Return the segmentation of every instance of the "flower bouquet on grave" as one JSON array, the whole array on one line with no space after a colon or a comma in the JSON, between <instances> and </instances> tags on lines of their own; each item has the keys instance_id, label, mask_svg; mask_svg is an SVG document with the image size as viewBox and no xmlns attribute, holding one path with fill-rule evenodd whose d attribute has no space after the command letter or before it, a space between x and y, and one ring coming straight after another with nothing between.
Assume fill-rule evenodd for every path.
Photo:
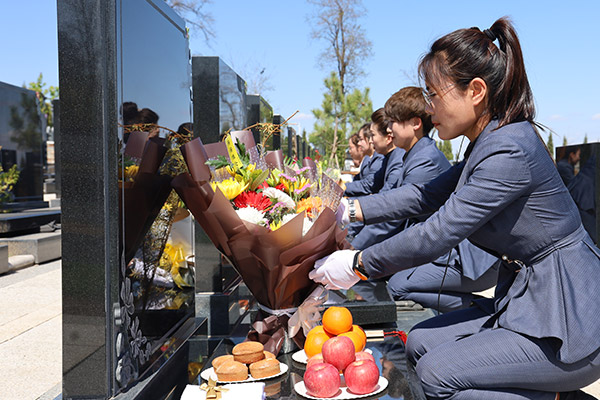
<instances>
[{"instance_id":1,"label":"flower bouquet on grave","mask_svg":"<svg viewBox=\"0 0 600 400\"><path fill-rule=\"evenodd\" d=\"M307 276L315 261L337 250L351 247L345 239L346 233L337 226L335 212L344 191L326 175L319 175L318 164L301 167L285 166L280 152L261 154L256 146L250 132L236 132L226 136L225 146L219 145L220 149L227 148L226 154L216 154L216 158L207 156L218 146L213 145L204 146L198 137L180 148L190 172L175 177L171 183L218 250L230 261L258 302L259 310L248 337L263 343L266 350L278 354L286 337L292 338L298 346L303 346L306 332L315 325L319 317L317 306L324 301L325 292Z\"/></svg>"}]
</instances>

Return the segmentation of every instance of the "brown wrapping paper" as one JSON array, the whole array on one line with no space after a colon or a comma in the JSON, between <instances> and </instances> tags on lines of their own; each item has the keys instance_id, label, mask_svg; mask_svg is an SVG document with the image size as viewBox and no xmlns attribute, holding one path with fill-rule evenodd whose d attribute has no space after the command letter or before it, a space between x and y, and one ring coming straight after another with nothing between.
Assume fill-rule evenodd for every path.
<instances>
[{"instance_id":1,"label":"brown wrapping paper","mask_svg":"<svg viewBox=\"0 0 600 400\"><path fill-rule=\"evenodd\" d=\"M283 153L281 149L273 151L268 151L265 157L265 161L267 165L270 169L278 169L283 171L284 167L284 158Z\"/></svg>"},{"instance_id":2,"label":"brown wrapping paper","mask_svg":"<svg viewBox=\"0 0 600 400\"><path fill-rule=\"evenodd\" d=\"M231 262L243 279L248 288L260 304L273 310L297 308L318 284L308 278L309 271L313 269L315 261L337 250L351 248L345 239L346 233L337 226L334 212L326 208L314 222L307 234L302 236L304 213L301 213L280 228L274 231L242 221L236 213L230 201L218 189L215 193L206 181L197 181L189 174L183 174L173 179L172 185L218 250ZM256 328L249 336L256 337L264 344L268 342L274 344L272 352L278 353L282 342L281 329L287 329L287 321L290 317L269 315L264 311L259 313L255 322ZM198 150L190 151L192 146L187 145L185 157L189 167L194 162L189 159L195 157ZM302 347L304 339L301 331L294 340Z\"/></svg>"}]
</instances>

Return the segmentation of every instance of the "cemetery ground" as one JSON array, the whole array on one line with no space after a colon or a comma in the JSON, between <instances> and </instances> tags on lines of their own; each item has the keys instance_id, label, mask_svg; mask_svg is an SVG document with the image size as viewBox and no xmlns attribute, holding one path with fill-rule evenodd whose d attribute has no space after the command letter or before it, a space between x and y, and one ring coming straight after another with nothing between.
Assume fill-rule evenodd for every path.
<instances>
[{"instance_id":1,"label":"cemetery ground","mask_svg":"<svg viewBox=\"0 0 600 400\"><path fill-rule=\"evenodd\" d=\"M0 275L0 299L2 306L0 310L0 370L2 374L0 381L0 400L56 400L61 398L62 361L62 304L61 281L61 261L58 260ZM600 380L583 390L600 398Z\"/></svg>"}]
</instances>

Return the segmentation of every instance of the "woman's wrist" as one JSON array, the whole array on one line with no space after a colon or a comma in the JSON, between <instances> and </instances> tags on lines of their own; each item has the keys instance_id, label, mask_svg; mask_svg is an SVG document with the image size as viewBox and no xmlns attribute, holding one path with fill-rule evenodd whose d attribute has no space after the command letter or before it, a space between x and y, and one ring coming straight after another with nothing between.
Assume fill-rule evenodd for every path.
<instances>
[{"instance_id":1,"label":"woman's wrist","mask_svg":"<svg viewBox=\"0 0 600 400\"><path fill-rule=\"evenodd\" d=\"M355 203L354 201L355 209L355 217L357 221L364 221L362 210L359 199L356 199Z\"/></svg>"}]
</instances>

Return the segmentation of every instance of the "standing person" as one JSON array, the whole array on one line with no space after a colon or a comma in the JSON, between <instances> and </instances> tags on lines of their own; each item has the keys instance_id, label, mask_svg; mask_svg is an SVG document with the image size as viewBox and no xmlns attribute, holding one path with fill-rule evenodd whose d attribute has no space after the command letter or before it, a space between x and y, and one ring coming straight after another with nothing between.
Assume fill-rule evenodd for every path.
<instances>
[{"instance_id":1,"label":"standing person","mask_svg":"<svg viewBox=\"0 0 600 400\"><path fill-rule=\"evenodd\" d=\"M538 399L543 400L592 398L576 390L600 379L600 322L599 313L600 253L584 230L576 206L561 180L548 151L533 125L535 109L517 34L508 19L502 18L484 31L474 28L458 30L438 39L420 62L419 71L427 86L428 110L441 139L448 140L464 135L470 140L465 160L428 184L404 186L379 196L368 196L358 202L356 212L358 219L394 219L437 210L429 219L363 251L338 251L316 263L311 278L330 287L349 287L361 277L384 277L417 261L426 262L445 252L466 238L502 258L495 298L478 302L479 306L440 315L415 326L408 335L407 358L414 364L425 394L430 399ZM380 211L388 203L402 204L403 208Z\"/></svg>"},{"instance_id":2,"label":"standing person","mask_svg":"<svg viewBox=\"0 0 600 400\"><path fill-rule=\"evenodd\" d=\"M387 132L387 124L383 107L374 112L371 116L373 123L370 124L370 130L372 134L372 140L375 151L383 156L382 164L378 171L374 174L357 181L347 183L344 194L347 196L361 196L376 193L382 190L388 190L394 186L401 175L403 150L396 147L393 141L393 136Z\"/></svg>"}]
</instances>

